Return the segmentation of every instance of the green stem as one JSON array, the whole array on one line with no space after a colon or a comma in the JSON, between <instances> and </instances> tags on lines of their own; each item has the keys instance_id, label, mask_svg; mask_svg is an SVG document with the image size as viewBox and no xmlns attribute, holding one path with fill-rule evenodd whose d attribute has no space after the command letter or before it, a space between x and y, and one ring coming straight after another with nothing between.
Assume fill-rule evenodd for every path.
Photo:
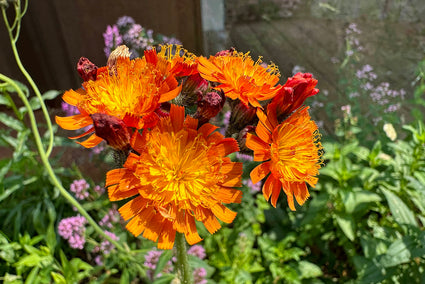
<instances>
[{"instance_id":1,"label":"green stem","mask_svg":"<svg viewBox=\"0 0 425 284\"><path fill-rule=\"evenodd\" d=\"M25 7L23 13L20 8L20 1L17 1L18 4L15 4L15 12L16 10L15 21L18 19L18 23L13 25L14 27L16 25L17 32L15 38L13 35L13 30L10 26L7 17L6 13L5 8L2 8L2 13L5 24L8 31L9 36L12 49L16 62L20 70L25 77L32 88L35 94L39 100L47 125L49 133L49 143L46 152L47 157L50 156L53 146L54 135L51 120L46 106L39 90L32 78L26 70L23 65L20 59L16 44L18 37L20 29L20 21L27 8L27 0L25 2Z\"/></svg>"},{"instance_id":2,"label":"green stem","mask_svg":"<svg viewBox=\"0 0 425 284\"><path fill-rule=\"evenodd\" d=\"M30 105L28 100L25 95L22 91L16 84L13 80L4 75L0 73L0 79L6 82L15 89L23 103L27 107L31 125L34 137L41 160L50 177L50 180L53 185L58 188L61 194L70 204L74 206L81 215L85 217L88 222L94 229L98 234L102 236L115 246L118 250L126 252L127 250L105 233L101 227L95 222L84 208L80 204L63 186L60 181L55 174L49 161L48 156L43 147L41 138L38 130L34 113Z\"/></svg>"},{"instance_id":3,"label":"green stem","mask_svg":"<svg viewBox=\"0 0 425 284\"><path fill-rule=\"evenodd\" d=\"M186 243L185 238L183 233L176 232L175 243L175 247L177 255L177 268L179 277L182 284L193 284L192 277L190 266L188 262L188 257L186 247Z\"/></svg>"}]
</instances>

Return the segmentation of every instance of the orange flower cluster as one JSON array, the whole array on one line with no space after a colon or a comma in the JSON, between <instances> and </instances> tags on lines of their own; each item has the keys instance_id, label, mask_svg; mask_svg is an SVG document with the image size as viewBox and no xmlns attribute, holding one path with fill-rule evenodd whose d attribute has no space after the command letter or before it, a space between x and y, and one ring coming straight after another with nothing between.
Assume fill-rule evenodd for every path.
<instances>
[{"instance_id":1,"label":"orange flower cluster","mask_svg":"<svg viewBox=\"0 0 425 284\"><path fill-rule=\"evenodd\" d=\"M80 114L68 117L56 117L57 122L63 129L74 130L89 127L87 131L70 139L78 139L91 134L84 142L77 142L88 148L95 146L104 140L113 148L125 153L127 158L122 168L109 171L106 177L109 199L115 201L132 198L118 210L125 221L129 221L126 228L136 236L140 235L158 243L158 248L169 249L173 247L176 232L183 233L189 245L201 241L195 221L201 222L212 235L221 227L219 220L230 224L237 214L224 205L241 202L242 192L234 187L241 187L242 164L231 161L228 155L238 151L252 152L255 161L262 161L250 174L252 181L256 183L267 177L263 187L264 197L276 207L281 188L286 194L290 210L295 210L294 197L301 206L309 196L307 185L315 186L321 162L321 146L317 127L308 114L308 108L303 106L305 98L317 94L316 81L310 74L298 73L283 85L279 85L279 72L276 66L263 64L260 59L253 61L249 55L232 50L224 51L208 58L195 56L179 46L165 45L145 51L143 58L131 59L127 48L122 46L112 53L107 66L98 68L86 58L79 59L78 71L84 82L81 89L66 91L63 96L64 101L78 108ZM217 131L217 127L208 122L223 109L227 97L232 113L230 122L238 126L228 125L228 139Z\"/></svg>"}]
</instances>

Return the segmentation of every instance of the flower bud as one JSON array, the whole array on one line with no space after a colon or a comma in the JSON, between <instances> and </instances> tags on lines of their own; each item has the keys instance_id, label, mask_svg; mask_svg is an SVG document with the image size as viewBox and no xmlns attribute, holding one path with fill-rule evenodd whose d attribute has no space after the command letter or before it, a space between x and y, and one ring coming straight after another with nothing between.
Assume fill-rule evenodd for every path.
<instances>
[{"instance_id":1,"label":"flower bud","mask_svg":"<svg viewBox=\"0 0 425 284\"><path fill-rule=\"evenodd\" d=\"M254 124L255 120L257 119L256 114L256 108L249 105L246 105L239 100L230 100L231 110L231 114L228 127L226 131L226 137L231 137L235 134L240 132L245 126Z\"/></svg>"},{"instance_id":2,"label":"flower bud","mask_svg":"<svg viewBox=\"0 0 425 284\"><path fill-rule=\"evenodd\" d=\"M77 65L77 71L82 79L84 80L84 82L91 80L95 81L98 67L88 59L84 57L81 57L78 62Z\"/></svg>"},{"instance_id":3,"label":"flower bud","mask_svg":"<svg viewBox=\"0 0 425 284\"><path fill-rule=\"evenodd\" d=\"M195 104L198 100L200 94L205 92L207 90L208 86L208 81L204 79L197 73L197 74L192 75L187 77L183 84L181 94L176 98L177 102L177 104L185 106L191 106Z\"/></svg>"},{"instance_id":4,"label":"flower bud","mask_svg":"<svg viewBox=\"0 0 425 284\"><path fill-rule=\"evenodd\" d=\"M110 72L110 75L116 73L116 69L117 59L120 58L130 58L131 52L130 54L129 49L128 47L124 45L120 45L114 50L113 50L109 56L107 63L107 66Z\"/></svg>"},{"instance_id":5,"label":"flower bud","mask_svg":"<svg viewBox=\"0 0 425 284\"><path fill-rule=\"evenodd\" d=\"M240 149L239 152L245 154L252 154L253 152L251 149L246 146L246 142L247 134L250 133L252 134L255 133L255 127L251 125L248 125L240 131L237 138L238 144Z\"/></svg>"},{"instance_id":6,"label":"flower bud","mask_svg":"<svg viewBox=\"0 0 425 284\"><path fill-rule=\"evenodd\" d=\"M108 145L117 150L128 150L130 147L130 132L127 127L125 123L120 119L116 117L101 113L96 113L91 115L96 135L106 141Z\"/></svg>"},{"instance_id":7,"label":"flower bud","mask_svg":"<svg viewBox=\"0 0 425 284\"><path fill-rule=\"evenodd\" d=\"M199 95L198 104L197 102L198 107L196 112L193 117L199 120L199 126L207 122L212 118L216 116L222 109L224 105L225 101L225 96L223 91L215 92L214 90L203 95L201 94Z\"/></svg>"},{"instance_id":8,"label":"flower bud","mask_svg":"<svg viewBox=\"0 0 425 284\"><path fill-rule=\"evenodd\" d=\"M235 52L235 48L233 47L232 47L231 48L227 50L223 50L216 53L215 56L230 56Z\"/></svg>"}]
</instances>

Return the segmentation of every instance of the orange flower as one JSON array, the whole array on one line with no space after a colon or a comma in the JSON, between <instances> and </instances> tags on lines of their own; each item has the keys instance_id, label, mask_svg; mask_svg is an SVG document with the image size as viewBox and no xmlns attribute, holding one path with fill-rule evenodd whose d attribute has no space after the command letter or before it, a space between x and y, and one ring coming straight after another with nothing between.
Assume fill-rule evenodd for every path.
<instances>
[{"instance_id":1,"label":"orange flower","mask_svg":"<svg viewBox=\"0 0 425 284\"><path fill-rule=\"evenodd\" d=\"M83 83L83 88L75 91L71 90L64 93L63 100L69 104L75 106L79 109L80 114L68 117L56 117L56 122L63 128L69 130L76 130L94 124L93 114L99 113L115 117L123 121L127 127L134 127L139 129L153 126L158 121L158 117L154 112L158 107L160 103L165 102L172 99L178 95L181 89L176 80L171 74L167 73L167 63L164 59L165 64L158 64L158 59L154 64L148 60L156 56L155 50L147 51L147 55L142 59L131 60L125 57L119 57L114 68L114 72L108 72L106 67L99 68L97 72L96 81L90 80ZM96 133L91 135L88 139L80 144L87 148L94 147L103 140ZM88 131L81 135L69 138L73 139L80 138L91 133L95 132L96 128L90 128Z\"/></svg>"},{"instance_id":2,"label":"orange flower","mask_svg":"<svg viewBox=\"0 0 425 284\"><path fill-rule=\"evenodd\" d=\"M106 183L110 200L115 201L137 196L118 210L125 221L130 220L126 227L131 233L137 236L143 233L143 237L158 242L158 249L172 249L176 231L185 234L187 242L192 245L202 240L196 230L195 220L202 222L211 234L217 231L221 226L217 219L227 223L231 223L237 214L223 205L223 203L240 203L243 192L232 188L241 186L242 164L230 161L226 155L239 150L237 143L233 138L226 138L218 132L213 132L217 127L207 123L198 128L198 120L184 115L184 108L172 105L170 111L170 116L161 118L157 126L151 129L144 129L142 134L137 133L132 137L131 146L139 154L131 153L128 158L123 168L112 170L107 173Z\"/></svg>"},{"instance_id":3,"label":"orange flower","mask_svg":"<svg viewBox=\"0 0 425 284\"><path fill-rule=\"evenodd\" d=\"M189 52L180 45L175 45L169 44L167 45L160 45L160 51L158 52L158 56L163 58L167 60L170 64L170 70L173 75L177 77L187 76L199 73L197 72L197 56Z\"/></svg>"},{"instance_id":4,"label":"orange flower","mask_svg":"<svg viewBox=\"0 0 425 284\"><path fill-rule=\"evenodd\" d=\"M249 104L255 107L261 107L259 102L273 98L279 89L276 85L280 75L277 67L273 64L263 67L259 58L255 63L248 54L239 53L235 51L231 52L227 55L217 56L212 56L208 59L201 57L198 58L198 69L202 77L207 80L220 83L215 89L222 89L226 96L232 99L238 99L248 106Z\"/></svg>"},{"instance_id":5,"label":"orange flower","mask_svg":"<svg viewBox=\"0 0 425 284\"><path fill-rule=\"evenodd\" d=\"M295 210L293 195L297 201L301 206L309 196L306 183L314 187L318 179L316 176L321 165L321 157L320 152L322 147L319 141L319 135L317 126L310 118L307 107L297 109L292 115L279 125L275 113L268 108L267 116L259 109L257 113L260 120L256 128L256 136L248 133L247 137L246 146L254 151L254 161L265 161L252 170L250 175L251 179L254 184L265 178L270 173L263 186L263 194L267 201L271 198L271 203L275 207L280 193L281 187L287 196L288 204L291 210Z\"/></svg>"}]
</instances>

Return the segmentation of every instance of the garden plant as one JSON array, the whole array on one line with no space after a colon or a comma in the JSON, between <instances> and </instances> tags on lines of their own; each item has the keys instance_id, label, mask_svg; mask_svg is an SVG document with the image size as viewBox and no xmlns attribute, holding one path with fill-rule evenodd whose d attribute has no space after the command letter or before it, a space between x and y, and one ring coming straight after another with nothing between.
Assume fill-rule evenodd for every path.
<instances>
[{"instance_id":1,"label":"garden plant","mask_svg":"<svg viewBox=\"0 0 425 284\"><path fill-rule=\"evenodd\" d=\"M0 159L0 277L3 283L398 283L420 283L425 281L425 126L423 122L425 79L424 62L419 62L414 100L410 102L412 123L401 125L397 112L401 106L397 100L405 95L403 90L390 90L389 85L378 82L372 67L361 63L359 44L349 37L358 32L352 24L347 33L347 51L340 62L341 87L347 99L328 103L316 87L317 81L310 73L296 73L281 85L279 68L231 48L209 57L198 56L184 49L177 40L144 29L127 15L105 30L105 66L97 66L84 56L75 65L82 82L81 87L63 92L52 90L42 94L22 63L16 46L23 17L28 7L28 1L0 1L3 17L17 65L27 80L24 84L0 73L0 147L12 149L10 156ZM74 162L63 163L62 154L86 149L85 163L107 167L102 181L95 181ZM322 137L314 120L314 105L322 105L335 125ZM45 102L59 97L63 100L61 115L53 116ZM377 105L373 112L368 112L355 100L359 96L368 96ZM13 21L6 14L6 9L15 10Z\"/></svg>"}]
</instances>

